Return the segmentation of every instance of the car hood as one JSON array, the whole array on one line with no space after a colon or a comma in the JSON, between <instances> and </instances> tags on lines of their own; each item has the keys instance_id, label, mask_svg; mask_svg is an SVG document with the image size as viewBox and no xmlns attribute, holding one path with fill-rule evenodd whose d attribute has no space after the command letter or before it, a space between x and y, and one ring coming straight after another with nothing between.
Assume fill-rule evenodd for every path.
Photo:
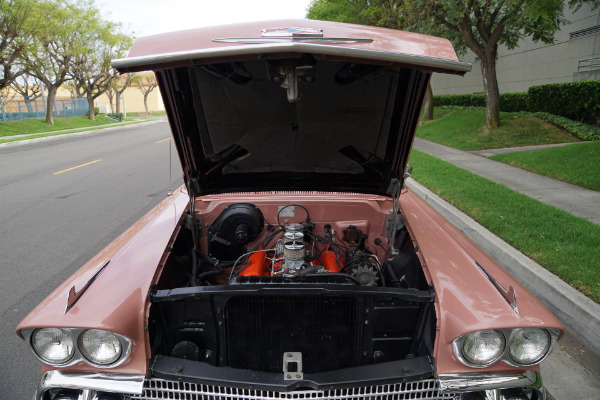
<instances>
[{"instance_id":1,"label":"car hood","mask_svg":"<svg viewBox=\"0 0 600 400\"><path fill-rule=\"evenodd\" d=\"M425 92L433 71L463 75L471 66L458 61L450 43L444 39L394 30L311 20L283 20L206 28L140 38L134 44L127 58L112 62L120 72L155 71L183 168L185 181L192 195L239 191L276 190L320 190L390 194L401 184Z\"/></svg>"}]
</instances>

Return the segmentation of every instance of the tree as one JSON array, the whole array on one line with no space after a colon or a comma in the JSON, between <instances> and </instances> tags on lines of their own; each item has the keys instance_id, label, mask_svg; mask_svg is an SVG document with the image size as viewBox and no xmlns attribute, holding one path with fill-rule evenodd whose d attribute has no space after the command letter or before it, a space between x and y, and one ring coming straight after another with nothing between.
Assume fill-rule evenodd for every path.
<instances>
[{"instance_id":1,"label":"tree","mask_svg":"<svg viewBox=\"0 0 600 400\"><path fill-rule=\"evenodd\" d=\"M445 27L447 38L462 40L480 59L484 88L486 95L486 130L495 129L499 124L499 91L496 74L496 64L499 44L513 50L518 44L519 40L525 37L531 37L534 42L553 43L554 33L564 24L568 22L564 18L564 0L410 0L410 13L432 27L438 26ZM570 0L568 3L571 8L578 8L583 2L598 7L598 0Z\"/></svg>"},{"instance_id":2,"label":"tree","mask_svg":"<svg viewBox=\"0 0 600 400\"><path fill-rule=\"evenodd\" d=\"M375 26L396 29L400 29L439 36L443 35L443 28L423 24L421 20L414 18L414 14L409 12L411 8L408 0L313 0L308 9L307 17L311 19L327 20ZM424 113L421 121L433 120L433 96L431 85L428 83L424 104ZM454 43L458 51L464 51L464 47L459 43Z\"/></svg>"},{"instance_id":3,"label":"tree","mask_svg":"<svg viewBox=\"0 0 600 400\"><path fill-rule=\"evenodd\" d=\"M149 114L149 109L147 104L147 100L149 93L153 91L158 85L154 73L147 73L145 74L141 74L137 75L135 79L137 84L140 91L144 96L144 103L146 114Z\"/></svg>"},{"instance_id":4,"label":"tree","mask_svg":"<svg viewBox=\"0 0 600 400\"><path fill-rule=\"evenodd\" d=\"M133 84L136 79L136 75L132 73L128 73L120 75L115 72L116 75L113 81L112 86L116 99L115 108L115 113L120 114L121 97L127 88Z\"/></svg>"},{"instance_id":5,"label":"tree","mask_svg":"<svg viewBox=\"0 0 600 400\"><path fill-rule=\"evenodd\" d=\"M129 36L119 33L120 25L93 17L87 21L85 47L81 53L76 55L71 61L71 74L74 79L74 84L78 93L82 93L88 101L89 119L95 121L94 100L110 89L115 78L110 65L111 59L122 55L131 44L132 40Z\"/></svg>"},{"instance_id":6,"label":"tree","mask_svg":"<svg viewBox=\"0 0 600 400\"><path fill-rule=\"evenodd\" d=\"M42 96L42 91L41 82L34 77L25 74L20 77L14 81L11 87L14 91L22 96L27 108L28 112L30 113L34 112L31 103Z\"/></svg>"},{"instance_id":7,"label":"tree","mask_svg":"<svg viewBox=\"0 0 600 400\"><path fill-rule=\"evenodd\" d=\"M31 12L36 2L32 0L0 0L0 90L5 88L11 84L14 80L24 72L24 64L18 64L19 58L27 51L35 25L35 18L32 17Z\"/></svg>"}]
</instances>

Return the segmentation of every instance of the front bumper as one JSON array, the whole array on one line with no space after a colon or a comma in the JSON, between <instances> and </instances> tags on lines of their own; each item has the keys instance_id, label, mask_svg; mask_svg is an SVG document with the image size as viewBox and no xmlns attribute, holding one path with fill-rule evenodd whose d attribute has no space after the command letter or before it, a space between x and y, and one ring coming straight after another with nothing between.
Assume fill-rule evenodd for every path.
<instances>
[{"instance_id":1,"label":"front bumper","mask_svg":"<svg viewBox=\"0 0 600 400\"><path fill-rule=\"evenodd\" d=\"M441 375L436 379L424 379L416 381L371 385L364 385L337 389L317 390L296 390L289 392L280 392L265 390L235 388L210 384L193 383L145 377L141 375L130 375L99 373L94 374L72 373L57 371L51 371L44 373L34 400L148 400L163 399L202 400L206 399L219 400L261 399L282 400L296 399L327 400L341 400L351 398L357 400L394 399L449 400L503 400L507 399L526 400L547 400L539 372L529 371L513 375L473 373L469 374Z\"/></svg>"}]
</instances>

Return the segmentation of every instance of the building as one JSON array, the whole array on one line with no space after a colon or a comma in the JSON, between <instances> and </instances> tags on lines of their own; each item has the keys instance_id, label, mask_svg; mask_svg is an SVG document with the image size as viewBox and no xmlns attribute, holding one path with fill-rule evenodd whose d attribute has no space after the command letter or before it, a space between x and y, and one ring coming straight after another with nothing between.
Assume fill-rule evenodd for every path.
<instances>
[{"instance_id":1,"label":"building","mask_svg":"<svg viewBox=\"0 0 600 400\"><path fill-rule=\"evenodd\" d=\"M589 79L600 79L600 8L593 11L589 5L584 5L575 13L570 12L565 2L565 17L571 24L564 25L560 31L556 32L554 44L547 45L541 42L535 43L529 38L522 39L517 48L510 50L503 46L499 47L496 69L500 93L513 92L524 92L531 86L552 83L558 83ZM473 70L464 77L441 74L434 74L432 81L433 94L467 94L484 92L480 63L475 54L469 51L462 57L462 61L473 63Z\"/></svg>"}]
</instances>

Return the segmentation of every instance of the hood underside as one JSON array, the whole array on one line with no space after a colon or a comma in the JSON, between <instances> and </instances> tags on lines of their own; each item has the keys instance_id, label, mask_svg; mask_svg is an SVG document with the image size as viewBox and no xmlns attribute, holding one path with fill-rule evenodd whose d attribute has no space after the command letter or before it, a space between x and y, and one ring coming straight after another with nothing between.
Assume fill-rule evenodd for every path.
<instances>
[{"instance_id":1,"label":"hood underside","mask_svg":"<svg viewBox=\"0 0 600 400\"><path fill-rule=\"evenodd\" d=\"M463 74L468 67L452 59L436 59L430 55L436 51L448 58L454 54L450 45L440 39L376 28L334 23L319 21L294 21L313 27L324 26L337 34L332 44L299 43L255 44L249 39L235 38L230 44L219 41L209 41L201 35L235 34L235 26L229 26L227 31L201 30L179 33L189 41L182 45L173 40L174 46L182 49L171 53L153 54L147 49L151 39L132 49L129 58L112 63L122 71L153 69L156 74L181 160L186 183L192 195L238 191L287 190L319 190L391 194L401 183L426 89L433 70ZM175 35L155 38L156 46L164 46L168 39L177 39ZM398 42L414 53L406 55L398 53ZM194 39L207 48L193 48ZM362 34L376 38L357 38ZM416 48L424 54L414 54Z\"/></svg>"}]
</instances>

